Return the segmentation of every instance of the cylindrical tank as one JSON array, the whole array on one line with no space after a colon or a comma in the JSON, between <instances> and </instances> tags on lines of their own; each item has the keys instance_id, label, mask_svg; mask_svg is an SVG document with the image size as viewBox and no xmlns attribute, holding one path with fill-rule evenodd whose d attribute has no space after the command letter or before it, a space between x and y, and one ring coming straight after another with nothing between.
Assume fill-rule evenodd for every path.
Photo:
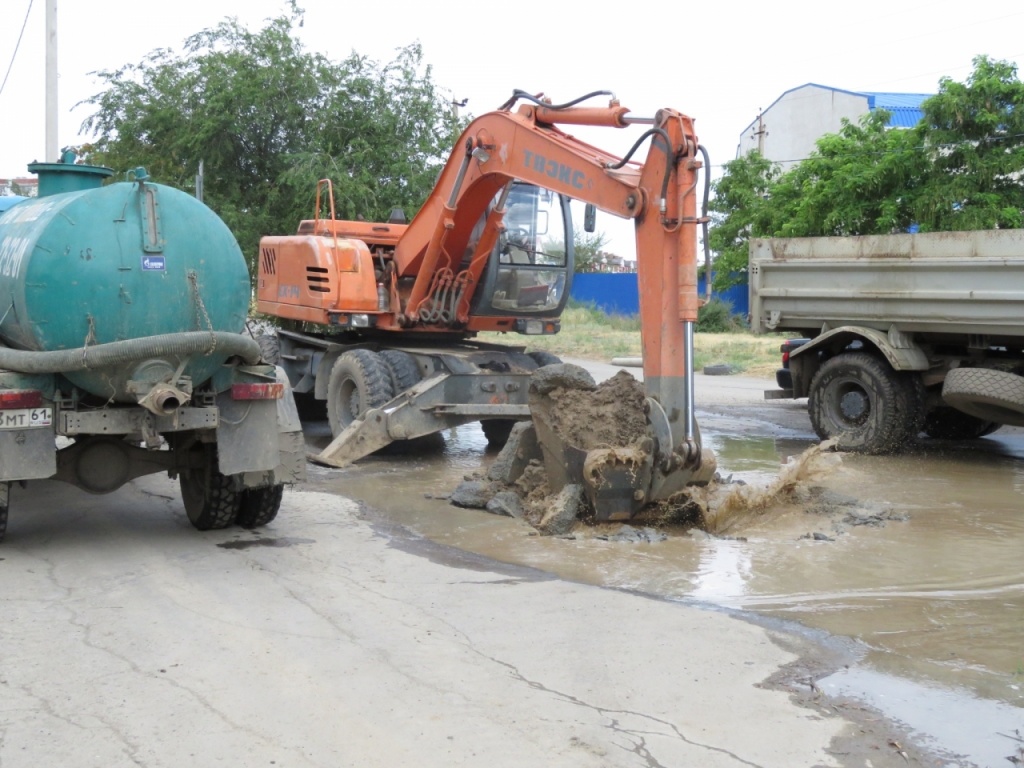
<instances>
[{"instance_id":1,"label":"cylindrical tank","mask_svg":"<svg viewBox=\"0 0 1024 768\"><path fill-rule=\"evenodd\" d=\"M0 341L11 348L46 351L72 349L110 342L192 331L223 331L238 333L244 328L250 299L250 284L245 260L230 230L214 212L187 193L148 181L142 168L135 171L135 181L99 186L113 172L98 167L55 163L29 166L40 175L40 197L24 200L0 215ZM111 396L110 372L80 371L66 375L76 385L99 396ZM196 386L210 378L223 362L223 356L208 355L189 360L184 370Z\"/></svg>"}]
</instances>

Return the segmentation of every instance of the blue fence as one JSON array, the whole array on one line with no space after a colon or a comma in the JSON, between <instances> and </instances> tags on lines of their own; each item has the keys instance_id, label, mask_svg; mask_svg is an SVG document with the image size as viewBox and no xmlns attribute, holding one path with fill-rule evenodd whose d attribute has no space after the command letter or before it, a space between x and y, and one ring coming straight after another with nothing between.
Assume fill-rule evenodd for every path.
<instances>
[{"instance_id":1,"label":"blue fence","mask_svg":"<svg viewBox=\"0 0 1024 768\"><path fill-rule=\"evenodd\" d=\"M574 275L571 292L571 298L582 303L592 303L609 314L634 315L639 313L639 301L636 273L583 273ZM716 297L730 304L734 314L746 318L749 312L749 304L748 289L746 285L739 285L717 294ZM703 280L699 285L703 291Z\"/></svg>"}]
</instances>

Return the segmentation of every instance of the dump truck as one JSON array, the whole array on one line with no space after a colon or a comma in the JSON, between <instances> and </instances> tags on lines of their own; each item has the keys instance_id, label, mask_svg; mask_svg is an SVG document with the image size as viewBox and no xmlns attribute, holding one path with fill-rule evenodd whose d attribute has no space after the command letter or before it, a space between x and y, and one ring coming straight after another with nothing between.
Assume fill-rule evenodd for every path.
<instances>
[{"instance_id":1,"label":"dump truck","mask_svg":"<svg viewBox=\"0 0 1024 768\"><path fill-rule=\"evenodd\" d=\"M979 438L1007 425L1024 426L1024 229L844 237L752 239L749 254L750 324L755 333L782 332L807 338L806 344L788 344L787 388L765 392L768 398L807 398L810 421L819 438L836 440L841 449L878 454L896 452L922 434L930 438L959 440Z\"/></svg>"},{"instance_id":2,"label":"dump truck","mask_svg":"<svg viewBox=\"0 0 1024 768\"><path fill-rule=\"evenodd\" d=\"M330 179L321 181L313 197L313 215L292 234L263 237L260 244L256 309L283 327L263 340L268 361L282 364L297 394L325 408L335 439L313 459L329 466L344 467L397 440L407 440L478 420L489 438L500 443L516 421L538 417L527 401L533 373L557 359L523 345L484 343L476 335L491 330L521 338L556 333L569 293L573 270L572 199L586 204L585 227L591 231L596 209L635 221L649 445L640 450L606 450L578 482L585 485L599 517L627 517L648 502L668 497L691 483L706 483L714 473L713 454L701 448L693 401L693 332L698 306L696 266L698 174L703 156L689 116L664 108L651 117L635 117L613 97L604 106L580 106L603 91L558 105L539 94L516 91L504 105L473 120L461 135L430 196L410 222L399 214L384 222L337 220ZM596 126L618 130L634 125L644 130L624 158L586 144L563 130L564 126ZM644 162L630 159L645 144L650 144ZM551 455L561 455L563 446L547 445Z\"/></svg>"},{"instance_id":3,"label":"dump truck","mask_svg":"<svg viewBox=\"0 0 1024 768\"><path fill-rule=\"evenodd\" d=\"M104 185L112 169L77 163L74 152L65 152L59 162L28 165L39 177L38 197L23 199L0 214L0 536L5 533L13 486L51 477L95 494L110 493L136 477L163 471L178 479L187 516L196 529L266 525L278 514L284 486L305 476L305 446L288 378L281 370L262 362L260 345L245 331L251 286L245 259L231 232L212 210L183 191L153 182L141 167L128 180Z\"/></svg>"}]
</instances>

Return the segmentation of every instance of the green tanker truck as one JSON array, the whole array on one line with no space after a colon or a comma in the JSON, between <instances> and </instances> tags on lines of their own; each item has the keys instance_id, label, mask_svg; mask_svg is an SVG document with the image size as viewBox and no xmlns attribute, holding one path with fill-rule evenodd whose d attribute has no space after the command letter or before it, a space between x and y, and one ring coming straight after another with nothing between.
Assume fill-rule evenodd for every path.
<instances>
[{"instance_id":1,"label":"green tanker truck","mask_svg":"<svg viewBox=\"0 0 1024 768\"><path fill-rule=\"evenodd\" d=\"M163 471L178 478L187 517L197 529L265 525L277 515L284 485L304 477L304 442L289 383L283 371L262 362L258 343L244 333L251 291L245 260L229 229L208 207L184 192L151 182L142 168L132 172L130 181L102 185L111 169L76 164L70 152L57 163L34 163L28 169L39 176L39 194L0 212L0 539L5 533L13 485L46 477L70 483L90 493L110 493L134 478Z\"/></svg>"}]
</instances>

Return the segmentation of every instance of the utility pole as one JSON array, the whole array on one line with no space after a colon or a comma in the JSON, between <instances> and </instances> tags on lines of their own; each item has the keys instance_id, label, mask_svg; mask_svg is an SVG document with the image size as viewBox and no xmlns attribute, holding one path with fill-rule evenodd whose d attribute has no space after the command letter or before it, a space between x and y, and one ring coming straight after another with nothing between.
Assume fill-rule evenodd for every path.
<instances>
[{"instance_id":1,"label":"utility pole","mask_svg":"<svg viewBox=\"0 0 1024 768\"><path fill-rule=\"evenodd\" d=\"M45 68L45 150L44 162L55 162L59 160L58 149L58 100L57 96L58 86L57 43L57 0L46 0L46 45Z\"/></svg>"},{"instance_id":2,"label":"utility pole","mask_svg":"<svg viewBox=\"0 0 1024 768\"><path fill-rule=\"evenodd\" d=\"M758 128L753 134L757 136L758 146L758 153L762 156L764 156L764 139L769 134L764 123L762 110L759 107L759 112L757 120L758 124Z\"/></svg>"}]
</instances>

